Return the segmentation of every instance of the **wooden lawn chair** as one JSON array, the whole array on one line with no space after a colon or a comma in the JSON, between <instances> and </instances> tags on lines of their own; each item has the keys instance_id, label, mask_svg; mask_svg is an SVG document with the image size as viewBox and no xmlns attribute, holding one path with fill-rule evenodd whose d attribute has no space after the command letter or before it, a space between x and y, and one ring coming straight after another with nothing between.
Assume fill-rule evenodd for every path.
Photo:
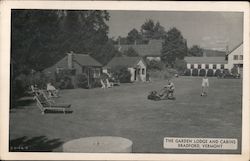
<instances>
[{"instance_id":1,"label":"wooden lawn chair","mask_svg":"<svg viewBox=\"0 0 250 161\"><path fill-rule=\"evenodd\" d=\"M44 114L46 110L62 111L64 112L65 115L67 109L69 109L71 105L69 104L63 104L61 105L57 104L53 101L46 98L43 93L35 93L34 99L36 100L37 104L37 105L42 112L42 114Z\"/></svg>"}]
</instances>

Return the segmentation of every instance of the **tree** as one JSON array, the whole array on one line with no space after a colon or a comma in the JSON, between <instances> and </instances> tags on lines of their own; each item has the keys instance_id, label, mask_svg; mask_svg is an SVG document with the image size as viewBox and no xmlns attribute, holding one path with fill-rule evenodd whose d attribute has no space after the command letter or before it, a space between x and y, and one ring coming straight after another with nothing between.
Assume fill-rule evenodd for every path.
<instances>
[{"instance_id":1,"label":"tree","mask_svg":"<svg viewBox=\"0 0 250 161\"><path fill-rule=\"evenodd\" d=\"M99 48L97 52L98 52L98 54L94 53L91 53L91 56L95 58L97 60L102 64L105 65L115 56L121 56L122 54L122 53L118 51L115 47L113 43L113 40L109 39L106 43Z\"/></svg>"},{"instance_id":2,"label":"tree","mask_svg":"<svg viewBox=\"0 0 250 161\"><path fill-rule=\"evenodd\" d=\"M160 22L156 22L156 25L152 19L147 19L149 20L146 20L144 24L141 26L141 30L142 36L146 39L159 39L163 38L166 34L164 27L160 25Z\"/></svg>"},{"instance_id":3,"label":"tree","mask_svg":"<svg viewBox=\"0 0 250 161\"><path fill-rule=\"evenodd\" d=\"M171 66L172 67L173 67L177 58L180 59L184 59L184 58L187 54L187 45L186 41L183 37L181 33L178 29L174 28L171 28L167 33L164 39L162 51L161 56L162 61L166 64Z\"/></svg>"},{"instance_id":4,"label":"tree","mask_svg":"<svg viewBox=\"0 0 250 161\"><path fill-rule=\"evenodd\" d=\"M127 51L126 49L124 52L124 55L131 57L138 57L139 55L133 48L129 47Z\"/></svg>"},{"instance_id":5,"label":"tree","mask_svg":"<svg viewBox=\"0 0 250 161\"><path fill-rule=\"evenodd\" d=\"M11 43L12 41L11 48L11 56L13 64L12 65L15 76L27 70L36 69L34 70L38 71L51 64L57 57L58 53L57 48L58 44L56 40L59 35L58 26L59 28L59 21L57 13L55 11L41 10L13 10L12 13L11 26L12 24Z\"/></svg>"},{"instance_id":6,"label":"tree","mask_svg":"<svg viewBox=\"0 0 250 161\"><path fill-rule=\"evenodd\" d=\"M152 19L149 19L147 20L146 21L141 27L141 32L144 38L149 39L151 39L153 35L154 29L154 25L155 27L154 22Z\"/></svg>"},{"instance_id":7,"label":"tree","mask_svg":"<svg viewBox=\"0 0 250 161\"><path fill-rule=\"evenodd\" d=\"M135 29L133 29L129 32L127 37L127 41L129 44L133 44L136 43L141 42L142 38L141 33L140 35L139 31L134 28Z\"/></svg>"},{"instance_id":8,"label":"tree","mask_svg":"<svg viewBox=\"0 0 250 161\"><path fill-rule=\"evenodd\" d=\"M185 64L187 64L185 60L181 59L176 59L174 66L176 70L177 68L178 72L184 72L186 68L187 65Z\"/></svg>"},{"instance_id":9,"label":"tree","mask_svg":"<svg viewBox=\"0 0 250 161\"><path fill-rule=\"evenodd\" d=\"M152 38L155 39L159 39L164 38L164 37L166 34L166 32L163 26L160 25L160 22L157 22L154 27L154 30Z\"/></svg>"},{"instance_id":10,"label":"tree","mask_svg":"<svg viewBox=\"0 0 250 161\"><path fill-rule=\"evenodd\" d=\"M188 56L203 56L203 49L201 48L197 45L193 45L188 51Z\"/></svg>"},{"instance_id":11,"label":"tree","mask_svg":"<svg viewBox=\"0 0 250 161\"><path fill-rule=\"evenodd\" d=\"M106 23L109 19L109 15L107 11L88 10L86 11L66 11L66 14L60 19L62 19L61 26L62 30L60 41L61 39L61 47L64 52L73 51L77 53L87 53L85 52L91 53L91 55L99 61L101 62L103 57L101 57L102 53L100 53L101 50L108 40L108 27Z\"/></svg>"},{"instance_id":12,"label":"tree","mask_svg":"<svg viewBox=\"0 0 250 161\"><path fill-rule=\"evenodd\" d=\"M77 53L91 53L91 55L101 61L103 53L99 52L107 45L108 37L107 35L108 31L108 27L105 22L109 20L109 15L107 11L97 11L93 10L89 11L67 11L59 10L61 11L51 10L12 10L12 32L11 36L12 42L11 48L12 66L13 70L17 75L24 72L28 72L32 69L39 71L43 70L43 69L52 65L63 57L69 51L73 51Z\"/></svg>"}]
</instances>

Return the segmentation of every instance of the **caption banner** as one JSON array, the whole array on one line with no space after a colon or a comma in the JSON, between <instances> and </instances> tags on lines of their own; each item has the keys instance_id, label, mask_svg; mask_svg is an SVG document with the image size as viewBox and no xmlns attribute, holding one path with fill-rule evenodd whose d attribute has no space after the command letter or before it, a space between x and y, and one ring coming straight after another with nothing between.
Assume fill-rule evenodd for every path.
<instances>
[{"instance_id":1,"label":"caption banner","mask_svg":"<svg viewBox=\"0 0 250 161\"><path fill-rule=\"evenodd\" d=\"M228 150L236 150L238 146L238 142L237 139L219 138L188 138L170 137L166 137L164 138L164 142L163 144L165 149L209 149Z\"/></svg>"}]
</instances>

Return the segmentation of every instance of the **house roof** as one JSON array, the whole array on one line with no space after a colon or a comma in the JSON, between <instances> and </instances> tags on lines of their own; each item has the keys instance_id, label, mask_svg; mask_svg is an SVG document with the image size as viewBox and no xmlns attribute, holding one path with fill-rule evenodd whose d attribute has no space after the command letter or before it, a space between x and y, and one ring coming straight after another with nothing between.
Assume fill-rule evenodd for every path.
<instances>
[{"instance_id":1,"label":"house roof","mask_svg":"<svg viewBox=\"0 0 250 161\"><path fill-rule=\"evenodd\" d=\"M133 48L140 56L160 56L161 54L161 52L163 40L150 40L148 44L138 44L122 45L116 45L116 49L117 48L122 52L123 52L129 49L129 48Z\"/></svg>"},{"instance_id":2,"label":"house roof","mask_svg":"<svg viewBox=\"0 0 250 161\"><path fill-rule=\"evenodd\" d=\"M89 55L85 54L74 54L73 56L74 58L72 59L82 66L94 66L101 67L102 65L96 60Z\"/></svg>"},{"instance_id":3,"label":"house roof","mask_svg":"<svg viewBox=\"0 0 250 161\"><path fill-rule=\"evenodd\" d=\"M123 56L121 57L115 57L104 67L109 68L113 68L118 66L129 67L135 67L140 60L144 61L143 60L141 57L131 57Z\"/></svg>"},{"instance_id":4,"label":"house roof","mask_svg":"<svg viewBox=\"0 0 250 161\"><path fill-rule=\"evenodd\" d=\"M231 54L231 53L242 45L243 45L243 42L240 43L231 50L227 55Z\"/></svg>"},{"instance_id":5,"label":"house roof","mask_svg":"<svg viewBox=\"0 0 250 161\"><path fill-rule=\"evenodd\" d=\"M102 65L100 63L90 56L86 54L73 54L73 61L77 62L79 65L84 66L94 66L101 67ZM59 60L55 65L58 67L67 67L68 65L68 63L67 54L63 59Z\"/></svg>"},{"instance_id":6,"label":"house roof","mask_svg":"<svg viewBox=\"0 0 250 161\"><path fill-rule=\"evenodd\" d=\"M102 65L100 63L90 56L86 54L73 54L73 61L77 63L82 66L89 66L98 67L102 67ZM68 57L67 55L64 57L52 66L43 70L46 72L47 71L55 71L57 67L66 68L68 68L68 61L67 57Z\"/></svg>"},{"instance_id":7,"label":"house roof","mask_svg":"<svg viewBox=\"0 0 250 161\"><path fill-rule=\"evenodd\" d=\"M193 64L227 64L227 60L226 62L225 57L185 57L185 61L188 63Z\"/></svg>"}]
</instances>

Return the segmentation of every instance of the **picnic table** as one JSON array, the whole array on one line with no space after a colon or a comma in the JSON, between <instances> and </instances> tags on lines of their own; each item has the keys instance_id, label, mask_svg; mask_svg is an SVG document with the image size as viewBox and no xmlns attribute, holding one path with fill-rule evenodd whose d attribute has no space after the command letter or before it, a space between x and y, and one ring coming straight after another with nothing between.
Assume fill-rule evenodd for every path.
<instances>
[{"instance_id":1,"label":"picnic table","mask_svg":"<svg viewBox=\"0 0 250 161\"><path fill-rule=\"evenodd\" d=\"M94 137L87 137L73 140L69 141L64 144L63 145L63 152L70 152L89 153L131 153L132 151L132 141L128 139L120 137L108 136L96 136Z\"/></svg>"}]
</instances>

